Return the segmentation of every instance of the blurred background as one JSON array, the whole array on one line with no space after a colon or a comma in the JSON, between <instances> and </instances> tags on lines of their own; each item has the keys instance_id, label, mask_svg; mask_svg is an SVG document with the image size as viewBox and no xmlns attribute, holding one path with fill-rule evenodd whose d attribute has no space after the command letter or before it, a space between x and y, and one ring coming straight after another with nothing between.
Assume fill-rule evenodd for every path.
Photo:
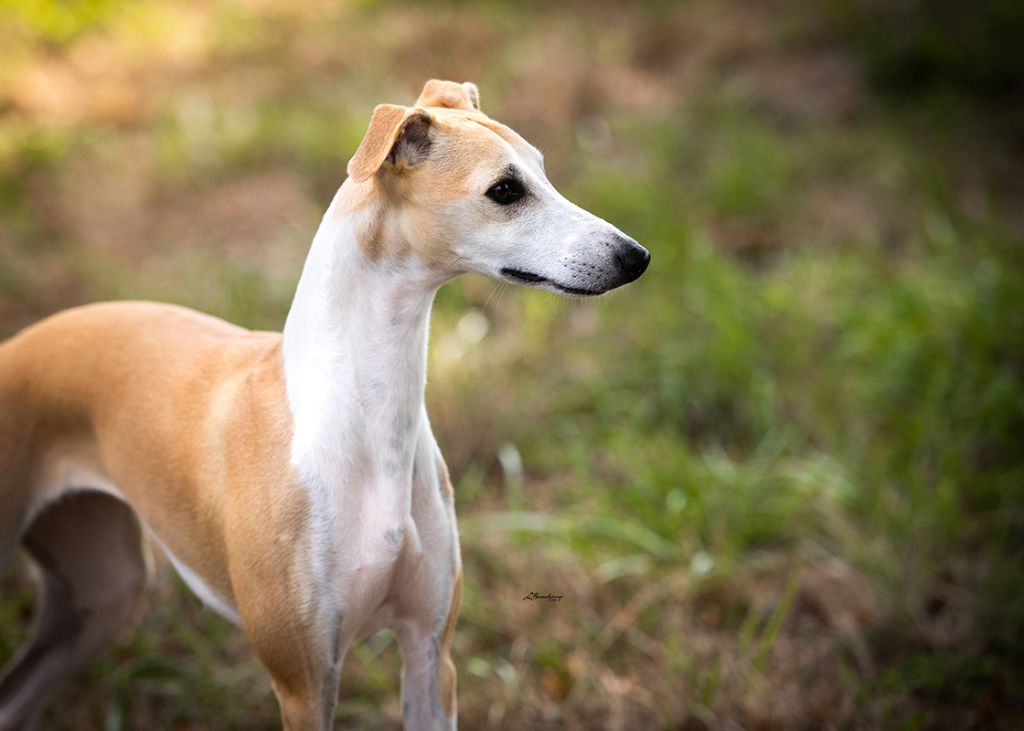
<instances>
[{"instance_id":1,"label":"blurred background","mask_svg":"<svg viewBox=\"0 0 1024 731\"><path fill-rule=\"evenodd\" d=\"M1007 729L1024 727L1024 52L1024 5L1014 0L586 2L383 2L3 0L0 17L0 337L64 307L102 299L147 298L181 303L256 328L281 329L309 243L377 102L411 103L428 77L476 81L485 110L542 148L551 180L570 198L622 228L652 250L652 267L639 282L598 301L572 302L467 276L442 288L434 312L427 406L455 482L465 565L465 600L454 649L463 729ZM47 729L274 729L279 721L270 685L239 632L203 608L163 563L139 624L65 690L44 718ZM394 729L400 724L397 648L380 634L349 654L337 716L345 728ZM0 582L0 658L8 658L27 630L35 599L23 561ZM522 601L529 591L565 595L558 603Z\"/></svg>"}]
</instances>

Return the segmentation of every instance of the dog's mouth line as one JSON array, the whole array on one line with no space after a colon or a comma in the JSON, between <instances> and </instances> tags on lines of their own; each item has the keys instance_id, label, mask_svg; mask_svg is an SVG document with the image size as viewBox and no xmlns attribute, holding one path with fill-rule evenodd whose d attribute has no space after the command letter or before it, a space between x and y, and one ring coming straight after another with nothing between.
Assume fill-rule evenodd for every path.
<instances>
[{"instance_id":1,"label":"dog's mouth line","mask_svg":"<svg viewBox=\"0 0 1024 731\"><path fill-rule=\"evenodd\" d=\"M563 293L571 295L582 296L594 296L603 294L603 291L572 287L567 286L531 272L526 271L513 268L503 267L499 272L505 277L520 283L537 285L538 284L549 284Z\"/></svg>"}]
</instances>

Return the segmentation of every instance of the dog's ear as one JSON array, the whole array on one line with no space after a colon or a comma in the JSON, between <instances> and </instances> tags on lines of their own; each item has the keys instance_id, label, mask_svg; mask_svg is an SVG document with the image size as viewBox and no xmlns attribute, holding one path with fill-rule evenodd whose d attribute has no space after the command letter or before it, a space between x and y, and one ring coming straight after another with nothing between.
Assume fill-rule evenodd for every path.
<instances>
[{"instance_id":1,"label":"dog's ear","mask_svg":"<svg viewBox=\"0 0 1024 731\"><path fill-rule=\"evenodd\" d=\"M426 83L416 103L419 107L440 107L473 111L480 109L479 91L475 84L468 82L460 84L454 82L432 79Z\"/></svg>"},{"instance_id":2,"label":"dog's ear","mask_svg":"<svg viewBox=\"0 0 1024 731\"><path fill-rule=\"evenodd\" d=\"M348 175L357 182L362 182L374 175L384 164L412 166L422 161L430 150L430 126L434 122L429 113L422 109L405 107L383 103L375 108L365 136L347 166Z\"/></svg>"}]
</instances>

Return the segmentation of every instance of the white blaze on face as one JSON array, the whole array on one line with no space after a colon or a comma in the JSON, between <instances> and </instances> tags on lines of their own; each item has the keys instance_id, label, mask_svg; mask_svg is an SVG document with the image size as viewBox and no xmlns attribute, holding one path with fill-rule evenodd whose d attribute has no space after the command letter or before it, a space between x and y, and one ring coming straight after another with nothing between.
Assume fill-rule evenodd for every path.
<instances>
[{"instance_id":1,"label":"white blaze on face","mask_svg":"<svg viewBox=\"0 0 1024 731\"><path fill-rule=\"evenodd\" d=\"M353 217L356 238L369 259L397 264L414 255L436 277L435 286L461 272L468 271L569 295L597 295L638 278L649 262L649 253L612 225L565 199L547 179L540 153L516 133L473 109L428 108L395 111L395 118L416 131L405 131L374 173L343 186L344 211ZM379 148L371 168L386 148ZM367 138L391 139L368 133Z\"/></svg>"},{"instance_id":2,"label":"white blaze on face","mask_svg":"<svg viewBox=\"0 0 1024 731\"><path fill-rule=\"evenodd\" d=\"M450 175L456 180L441 183L460 192L434 208L437 217L444 219L438 227L447 232L458 269L572 295L600 294L636 278L645 268L648 256L645 250L607 222L577 206L560 194L546 177L540 153L517 134L476 113L454 126L444 126L437 132L440 139L433 152L435 159L426 163L441 180ZM518 197L505 204L487 194L498 184L514 191Z\"/></svg>"}]
</instances>

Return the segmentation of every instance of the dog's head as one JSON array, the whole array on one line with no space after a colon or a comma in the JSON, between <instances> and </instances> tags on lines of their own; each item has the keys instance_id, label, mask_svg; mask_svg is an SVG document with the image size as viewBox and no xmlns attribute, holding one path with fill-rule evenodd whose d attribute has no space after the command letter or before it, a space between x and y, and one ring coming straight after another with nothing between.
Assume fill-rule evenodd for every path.
<instances>
[{"instance_id":1,"label":"dog's head","mask_svg":"<svg viewBox=\"0 0 1024 731\"><path fill-rule=\"evenodd\" d=\"M612 225L569 202L548 182L540 152L509 128L481 113L477 88L474 84L429 80L413 108L387 104L376 107L364 138L348 166L349 180L343 190L342 206L353 215L356 237L368 258L397 260L412 256L444 278L468 271L570 295L597 295L636 279L647 269L649 252Z\"/></svg>"}]
</instances>

